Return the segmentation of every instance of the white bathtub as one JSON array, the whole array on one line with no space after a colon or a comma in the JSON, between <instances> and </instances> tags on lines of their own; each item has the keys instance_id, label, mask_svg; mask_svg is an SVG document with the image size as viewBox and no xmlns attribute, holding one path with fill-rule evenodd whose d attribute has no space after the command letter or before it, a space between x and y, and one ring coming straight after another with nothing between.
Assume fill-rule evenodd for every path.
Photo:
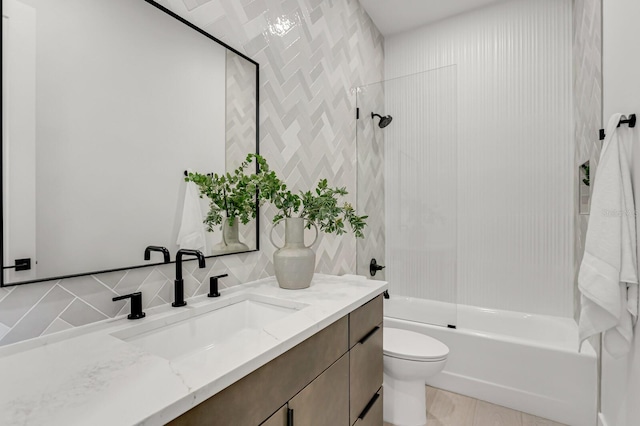
<instances>
[{"instance_id":1,"label":"white bathtub","mask_svg":"<svg viewBox=\"0 0 640 426\"><path fill-rule=\"evenodd\" d=\"M447 364L443 372L427 381L429 385L494 403L573 426L594 426L596 422L597 372L595 350L586 342L581 352L578 352L577 325L573 319L495 310L394 296L386 300L384 326L410 330L431 336L445 343L450 350ZM431 325L424 322L434 321L433 312L445 315L448 320L444 324L451 324L451 319L457 317L456 329Z\"/></svg>"}]
</instances>

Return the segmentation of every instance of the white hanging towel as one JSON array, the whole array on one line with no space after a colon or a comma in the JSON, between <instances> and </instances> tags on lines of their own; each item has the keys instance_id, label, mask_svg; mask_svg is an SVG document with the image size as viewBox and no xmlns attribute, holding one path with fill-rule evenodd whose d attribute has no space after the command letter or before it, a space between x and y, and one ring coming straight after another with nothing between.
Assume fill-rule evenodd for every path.
<instances>
[{"instance_id":1,"label":"white hanging towel","mask_svg":"<svg viewBox=\"0 0 640 426\"><path fill-rule=\"evenodd\" d=\"M637 271L635 210L630 171L631 131L626 127L616 128L622 114L614 114L609 120L606 130L606 136L592 189L591 206L585 245L585 250L578 277L578 286L581 293L581 310L579 324L580 346L584 340L597 333L604 332L604 346L613 357L620 357L629 351L633 337L633 326L638 316L638 284Z\"/></svg>"},{"instance_id":2,"label":"white hanging towel","mask_svg":"<svg viewBox=\"0 0 640 426\"><path fill-rule=\"evenodd\" d=\"M186 187L181 224L176 243L181 248L196 249L206 253L205 225L203 223L203 215L200 206L200 201L199 192L197 186L194 182L187 182Z\"/></svg>"}]
</instances>

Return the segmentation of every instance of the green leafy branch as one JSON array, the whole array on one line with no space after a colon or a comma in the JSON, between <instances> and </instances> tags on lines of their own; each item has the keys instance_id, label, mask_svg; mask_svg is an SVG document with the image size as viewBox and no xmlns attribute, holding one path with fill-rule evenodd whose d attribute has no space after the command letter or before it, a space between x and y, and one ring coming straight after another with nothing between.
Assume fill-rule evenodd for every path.
<instances>
[{"instance_id":1,"label":"green leafy branch","mask_svg":"<svg viewBox=\"0 0 640 426\"><path fill-rule=\"evenodd\" d=\"M210 175L197 173L189 173L185 180L194 182L198 186L201 198L205 195L209 200L209 210L204 221L207 226L208 231L212 232L215 226L221 226L225 216L232 226L236 218L243 224L247 224L251 219L255 219L257 209L256 184L253 175L247 175L244 170L249 166L249 162L245 161L231 173L221 175L215 174Z\"/></svg>"},{"instance_id":2,"label":"green leafy branch","mask_svg":"<svg viewBox=\"0 0 640 426\"><path fill-rule=\"evenodd\" d=\"M579 167L584 171L586 178L582 179L582 181L586 186L590 186L590 175L589 162L586 162Z\"/></svg>"},{"instance_id":3,"label":"green leafy branch","mask_svg":"<svg viewBox=\"0 0 640 426\"><path fill-rule=\"evenodd\" d=\"M330 188L326 179L320 179L315 190L294 194L269 166L265 158L257 154L249 154L241 165L231 173L223 175L205 175L191 172L185 180L194 182L198 185L201 195L210 198L210 209L204 222L208 225L208 230L212 232L215 225L221 225L224 213L231 222L237 217L244 224L256 217L257 206L268 202L276 206L277 212L273 219L274 223L283 218L298 216L308 220L307 227L314 223L324 232L340 235L346 232L345 226L347 222L357 237L364 238L363 232L368 216L358 216L352 205L346 202L340 204L339 198L348 195L346 188ZM246 169L255 161L257 166L255 173L246 174Z\"/></svg>"},{"instance_id":4,"label":"green leafy branch","mask_svg":"<svg viewBox=\"0 0 640 426\"><path fill-rule=\"evenodd\" d=\"M345 223L348 223L356 236L362 238L364 237L363 230L366 225L367 216L356 216L355 209L348 203L339 204L339 198L348 195L346 188L330 188L326 179L320 180L314 192L310 191L295 194L288 189L286 184L273 172L269 170L269 166L264 158L252 153L249 157L256 158L259 166L256 183L260 193L260 199L272 203L278 211L273 219L274 223L284 218L298 216L308 220L306 227L310 228L312 223L316 224L322 232L339 234L345 234Z\"/></svg>"}]
</instances>

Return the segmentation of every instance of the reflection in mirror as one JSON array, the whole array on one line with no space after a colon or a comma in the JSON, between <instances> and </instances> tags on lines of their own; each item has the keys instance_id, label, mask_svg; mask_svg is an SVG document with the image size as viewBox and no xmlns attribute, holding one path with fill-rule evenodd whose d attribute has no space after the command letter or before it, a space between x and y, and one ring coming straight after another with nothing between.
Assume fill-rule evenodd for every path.
<instances>
[{"instance_id":1,"label":"reflection in mirror","mask_svg":"<svg viewBox=\"0 0 640 426\"><path fill-rule=\"evenodd\" d=\"M579 180L578 184L579 190L579 202L578 204L579 214L584 215L588 215L590 210L591 190L591 183L590 174L589 161L587 161L580 165L578 173Z\"/></svg>"},{"instance_id":2,"label":"reflection in mirror","mask_svg":"<svg viewBox=\"0 0 640 426\"><path fill-rule=\"evenodd\" d=\"M184 229L189 200L184 170L218 173L236 169L242 160L257 148L257 64L146 0L3 0L3 109L2 180L3 221L2 256L4 285L132 267L143 265L144 248L150 245L167 247L173 254L180 248L195 248L177 244L179 233ZM258 246L256 222L230 229L204 233L206 256L256 250ZM16 259L31 258L31 269L18 271L12 267ZM202 217L208 209L206 200L199 199Z\"/></svg>"}]
</instances>

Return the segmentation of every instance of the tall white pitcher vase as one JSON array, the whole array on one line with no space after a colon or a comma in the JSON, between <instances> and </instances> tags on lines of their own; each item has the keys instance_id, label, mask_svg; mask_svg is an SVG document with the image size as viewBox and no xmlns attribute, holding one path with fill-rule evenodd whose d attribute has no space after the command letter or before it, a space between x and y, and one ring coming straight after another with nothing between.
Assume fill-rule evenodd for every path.
<instances>
[{"instance_id":1,"label":"tall white pitcher vase","mask_svg":"<svg viewBox=\"0 0 640 426\"><path fill-rule=\"evenodd\" d=\"M312 280L315 268L315 253L311 248L318 238L318 230L316 225L311 222L315 229L316 233L314 240L309 246L304 245L304 218L283 218L273 225L270 232L270 241L278 249L274 254L273 258L276 278L281 288L290 289L299 289L308 288ZM273 241L273 231L276 225L283 220L285 221L285 242L284 246L280 247Z\"/></svg>"}]
</instances>

